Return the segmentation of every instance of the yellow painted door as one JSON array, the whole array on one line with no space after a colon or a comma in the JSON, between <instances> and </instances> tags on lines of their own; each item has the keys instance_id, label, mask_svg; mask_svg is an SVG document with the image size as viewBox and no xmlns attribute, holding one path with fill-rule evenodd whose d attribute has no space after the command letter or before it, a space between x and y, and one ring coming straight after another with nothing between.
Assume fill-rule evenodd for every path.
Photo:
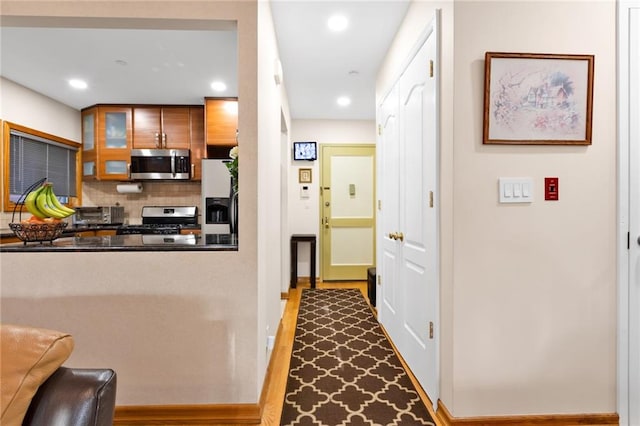
<instances>
[{"instance_id":1,"label":"yellow painted door","mask_svg":"<svg viewBox=\"0 0 640 426\"><path fill-rule=\"evenodd\" d=\"M323 280L367 280L367 269L375 265L375 145L322 145L321 158L321 198L320 202L321 228L321 275Z\"/></svg>"}]
</instances>

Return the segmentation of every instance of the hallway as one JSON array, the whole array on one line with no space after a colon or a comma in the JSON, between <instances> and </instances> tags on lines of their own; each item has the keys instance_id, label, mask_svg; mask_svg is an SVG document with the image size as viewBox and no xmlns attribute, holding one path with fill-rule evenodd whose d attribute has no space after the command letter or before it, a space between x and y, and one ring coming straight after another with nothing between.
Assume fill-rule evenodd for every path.
<instances>
[{"instance_id":1,"label":"hallway","mask_svg":"<svg viewBox=\"0 0 640 426\"><path fill-rule=\"evenodd\" d=\"M298 284L298 288L289 290L289 297L284 308L282 319L270 365L265 382L265 390L261 404L263 408L262 426L279 426L282 409L296 325L296 320L300 302L302 288L309 288L309 284ZM317 288L358 288L367 300L367 281L355 281L353 282L318 282ZM409 376L431 416L435 419L435 413L431 410L432 404L409 371Z\"/></svg>"}]
</instances>

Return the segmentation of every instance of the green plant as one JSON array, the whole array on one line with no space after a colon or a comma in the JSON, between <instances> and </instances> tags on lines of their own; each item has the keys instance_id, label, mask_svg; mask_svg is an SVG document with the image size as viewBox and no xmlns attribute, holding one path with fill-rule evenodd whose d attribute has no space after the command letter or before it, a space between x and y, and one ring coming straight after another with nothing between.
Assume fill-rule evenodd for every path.
<instances>
[{"instance_id":1,"label":"green plant","mask_svg":"<svg viewBox=\"0 0 640 426\"><path fill-rule=\"evenodd\" d=\"M236 146L230 150L229 155L232 161L225 163L226 166L230 173L232 177L232 184L233 192L236 193L238 192L238 147Z\"/></svg>"}]
</instances>

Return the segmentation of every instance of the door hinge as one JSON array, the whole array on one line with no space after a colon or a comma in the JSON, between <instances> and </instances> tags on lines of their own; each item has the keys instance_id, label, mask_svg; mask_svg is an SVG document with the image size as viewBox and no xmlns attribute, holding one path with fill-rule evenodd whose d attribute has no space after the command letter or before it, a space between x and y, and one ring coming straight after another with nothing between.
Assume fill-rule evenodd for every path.
<instances>
[{"instance_id":1,"label":"door hinge","mask_svg":"<svg viewBox=\"0 0 640 426\"><path fill-rule=\"evenodd\" d=\"M378 200L378 210L381 210L382 208L382 201L380 200Z\"/></svg>"},{"instance_id":2,"label":"door hinge","mask_svg":"<svg viewBox=\"0 0 640 426\"><path fill-rule=\"evenodd\" d=\"M429 191L429 207L432 208L434 207L434 195L433 191Z\"/></svg>"},{"instance_id":3,"label":"door hinge","mask_svg":"<svg viewBox=\"0 0 640 426\"><path fill-rule=\"evenodd\" d=\"M429 338L432 339L434 338L434 324L433 322L429 322Z\"/></svg>"},{"instance_id":4,"label":"door hinge","mask_svg":"<svg viewBox=\"0 0 640 426\"><path fill-rule=\"evenodd\" d=\"M382 285L382 279L381 275L377 275L377 285Z\"/></svg>"},{"instance_id":5,"label":"door hinge","mask_svg":"<svg viewBox=\"0 0 640 426\"><path fill-rule=\"evenodd\" d=\"M430 71L429 69L430 77L433 78L434 76L434 61L432 60L429 61L429 65Z\"/></svg>"},{"instance_id":6,"label":"door hinge","mask_svg":"<svg viewBox=\"0 0 640 426\"><path fill-rule=\"evenodd\" d=\"M382 135L382 127L379 123L378 126L378 135Z\"/></svg>"}]
</instances>

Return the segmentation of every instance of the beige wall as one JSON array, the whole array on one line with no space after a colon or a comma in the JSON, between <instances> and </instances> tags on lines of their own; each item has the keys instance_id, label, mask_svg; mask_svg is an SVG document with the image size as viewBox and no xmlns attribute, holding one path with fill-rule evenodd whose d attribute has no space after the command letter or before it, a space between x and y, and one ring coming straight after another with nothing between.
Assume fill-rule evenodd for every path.
<instances>
[{"instance_id":1,"label":"beige wall","mask_svg":"<svg viewBox=\"0 0 640 426\"><path fill-rule=\"evenodd\" d=\"M122 2L96 1L46 2L34 1L2 1L2 16L79 17L117 18L122 17L155 18L177 20L238 20L239 100L239 131L242 143L240 191L243 195L240 213L240 248L237 252L195 253L95 253L1 254L2 320L65 330L78 337L69 365L114 367L119 373L118 404L172 404L257 402L264 372L264 345L258 346L258 319L257 238L258 102L257 71L257 2L197 1L131 1ZM24 274L36 265L39 273Z\"/></svg>"},{"instance_id":2,"label":"beige wall","mask_svg":"<svg viewBox=\"0 0 640 426\"><path fill-rule=\"evenodd\" d=\"M422 2L413 5L401 36L408 36L391 50L377 83L380 96L388 87L390 69L397 65L413 35L430 19L432 8L442 6L441 109L441 320L441 399L455 417L550 413L607 413L616 411L616 304L615 211L616 193L615 2L609 1L525 2L455 1L452 5ZM551 146L482 146L482 126L484 55L485 51L595 54L593 144L587 147ZM529 205L502 205L497 202L497 178L503 176L528 176L534 179L534 202ZM544 176L559 176L560 201L544 202L543 185Z\"/></svg>"},{"instance_id":3,"label":"beige wall","mask_svg":"<svg viewBox=\"0 0 640 426\"><path fill-rule=\"evenodd\" d=\"M259 366L258 374L266 369L270 354L267 344L268 336L276 337L281 314L280 303L281 286L283 281L288 280L288 276L282 268L282 247L286 240L282 228L281 218L283 206L281 198L281 153L282 149L281 130L281 116L288 122L289 118L283 85L277 85L274 79L274 64L279 55L269 2L258 2L258 95L259 137L258 155L260 159L258 174L258 290L258 313L257 354ZM264 374L259 374L258 383L262 384ZM243 154L241 137L240 144L241 156Z\"/></svg>"}]
</instances>

